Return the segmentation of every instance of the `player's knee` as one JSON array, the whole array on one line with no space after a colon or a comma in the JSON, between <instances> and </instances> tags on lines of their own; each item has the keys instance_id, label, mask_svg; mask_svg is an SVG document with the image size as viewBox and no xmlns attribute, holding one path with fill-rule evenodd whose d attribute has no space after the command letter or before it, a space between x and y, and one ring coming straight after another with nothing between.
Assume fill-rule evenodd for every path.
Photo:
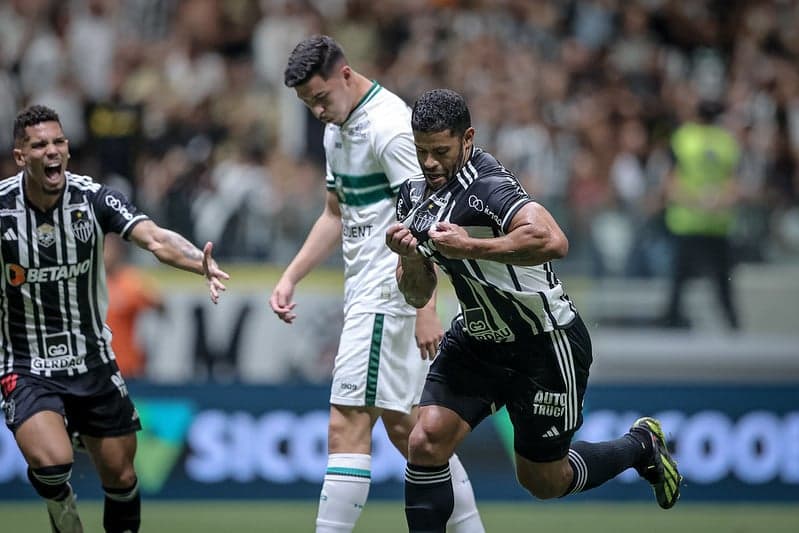
<instances>
[{"instance_id":1,"label":"player's knee","mask_svg":"<svg viewBox=\"0 0 799 533\"><path fill-rule=\"evenodd\" d=\"M132 487L136 485L137 481L137 476L133 465L129 465L122 469L118 472L113 484L108 485L120 488L127 487Z\"/></svg>"},{"instance_id":2,"label":"player's knee","mask_svg":"<svg viewBox=\"0 0 799 533\"><path fill-rule=\"evenodd\" d=\"M69 463L33 468L28 468L27 474L32 486L41 497L47 499L57 499L64 494L67 489L67 484L71 476L73 463Z\"/></svg>"},{"instance_id":3,"label":"player's knee","mask_svg":"<svg viewBox=\"0 0 799 533\"><path fill-rule=\"evenodd\" d=\"M424 464L445 464L454 451L446 435L436 427L419 423L410 434L408 447L410 459L412 462Z\"/></svg>"},{"instance_id":4,"label":"player's knee","mask_svg":"<svg viewBox=\"0 0 799 533\"><path fill-rule=\"evenodd\" d=\"M566 489L562 480L547 476L540 473L533 472L528 469L517 469L517 479L520 485L526 489L533 497L543 500L557 498L563 495Z\"/></svg>"}]
</instances>

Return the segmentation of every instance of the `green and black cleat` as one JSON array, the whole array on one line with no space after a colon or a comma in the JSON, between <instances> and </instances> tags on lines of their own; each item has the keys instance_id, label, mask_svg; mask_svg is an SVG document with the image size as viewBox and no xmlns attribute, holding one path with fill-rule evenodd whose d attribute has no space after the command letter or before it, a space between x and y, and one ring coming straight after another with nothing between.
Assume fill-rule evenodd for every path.
<instances>
[{"instance_id":1,"label":"green and black cleat","mask_svg":"<svg viewBox=\"0 0 799 533\"><path fill-rule=\"evenodd\" d=\"M658 504L662 509L669 509L675 505L680 496L680 486L683 478L678 471L676 461L671 457L660 422L652 417L642 417L634 422L630 431L642 431L651 436L652 444L652 452L650 457L640 465L636 466L638 474L652 485Z\"/></svg>"}]
</instances>

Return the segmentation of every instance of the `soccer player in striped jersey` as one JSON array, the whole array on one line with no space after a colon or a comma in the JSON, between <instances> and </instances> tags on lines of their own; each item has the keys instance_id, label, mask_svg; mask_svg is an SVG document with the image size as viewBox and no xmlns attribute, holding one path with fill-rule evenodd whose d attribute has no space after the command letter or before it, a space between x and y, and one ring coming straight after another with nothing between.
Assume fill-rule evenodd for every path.
<instances>
[{"instance_id":1,"label":"soccer player in striped jersey","mask_svg":"<svg viewBox=\"0 0 799 533\"><path fill-rule=\"evenodd\" d=\"M209 286L211 299L216 303L228 275L219 269L211 254L211 242L201 251L177 233L159 227L118 191L66 170L69 157L68 143L56 111L36 104L20 112L15 119L13 157L21 172L0 182L0 381L5 419L27 463L29 480L38 494L45 500L53 532L74 533L83 531L69 480L73 462L72 432L78 434L97 469L105 495L103 525L106 532L138 531L140 523L140 498L134 463L136 432L142 428L111 348L111 332L104 323L108 304L103 259L104 234L115 233L149 251L163 263L203 275Z\"/></svg>"},{"instance_id":2,"label":"soccer player in striped jersey","mask_svg":"<svg viewBox=\"0 0 799 533\"><path fill-rule=\"evenodd\" d=\"M368 497L371 475L371 437L374 424L380 416L391 442L407 458L408 436L416 418L416 410L427 369L444 332L432 300L418 310L405 303L394 277L396 258L385 245L384 234L393 221L397 189L404 180L422 175L413 148L409 107L400 98L352 69L337 42L327 36L313 36L299 43L291 53L285 73L285 85L292 87L318 120L325 122L324 143L326 158L326 205L302 246L281 277L270 298L271 309L289 325L296 317L293 295L296 284L325 259L341 240L345 268L344 325L333 371L328 438L329 457L316 520L316 533L351 532ZM455 478L455 509L450 519L451 530L460 533L483 532L470 482L457 456L450 459Z\"/></svg>"},{"instance_id":3,"label":"soccer player in striped jersey","mask_svg":"<svg viewBox=\"0 0 799 533\"><path fill-rule=\"evenodd\" d=\"M469 110L463 98L453 90L439 89L422 93L413 107L412 124L417 156L425 176L404 182L397 201L397 219L386 234L387 245L400 256L397 266L398 284L408 303L418 308L426 305L438 282L434 263L451 278L462 311L445 334L426 380L418 421L410 437L406 482L406 515L410 531L443 532L454 501L448 459L470 430L501 407L506 406L515 431L516 472L519 483L535 496L546 500L592 489L632 466L653 486L660 507L671 508L679 496L680 476L668 451L659 421L642 417L619 439L601 443L573 442L572 437L582 422L582 403L592 359L589 333L550 263L568 253L568 240L548 211L528 196L514 176L488 153L475 146Z\"/></svg>"}]
</instances>

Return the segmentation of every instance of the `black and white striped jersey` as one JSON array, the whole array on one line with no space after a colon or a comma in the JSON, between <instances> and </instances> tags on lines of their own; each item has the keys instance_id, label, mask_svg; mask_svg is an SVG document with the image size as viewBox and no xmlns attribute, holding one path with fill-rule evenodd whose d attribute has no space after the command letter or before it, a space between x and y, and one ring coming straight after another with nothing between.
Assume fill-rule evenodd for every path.
<instances>
[{"instance_id":1,"label":"black and white striped jersey","mask_svg":"<svg viewBox=\"0 0 799 533\"><path fill-rule=\"evenodd\" d=\"M516 266L493 261L448 259L438 252L427 234L430 227L439 221L447 221L463 227L471 237L490 238L505 234L515 214L526 204L533 201L513 175L488 153L474 146L471 156L462 169L444 187L432 193L428 191L424 178L407 180L401 187L397 203L397 216L419 241L419 252L432 260L450 277L458 298L466 333L477 339L496 342L508 342L568 326L576 316L576 310L549 262L535 266Z\"/></svg>"},{"instance_id":2,"label":"black and white striped jersey","mask_svg":"<svg viewBox=\"0 0 799 533\"><path fill-rule=\"evenodd\" d=\"M23 173L0 181L0 264L2 271L0 282L0 352L2 359L0 377L11 372L49 376L82 374L115 358L110 346L110 332L104 323L107 309L107 292L103 259L103 238L107 232L120 233L125 239L137 223L148 218L137 210L122 193L95 182L90 178L67 172L65 189L58 203L45 213L25 200Z\"/></svg>"}]
</instances>

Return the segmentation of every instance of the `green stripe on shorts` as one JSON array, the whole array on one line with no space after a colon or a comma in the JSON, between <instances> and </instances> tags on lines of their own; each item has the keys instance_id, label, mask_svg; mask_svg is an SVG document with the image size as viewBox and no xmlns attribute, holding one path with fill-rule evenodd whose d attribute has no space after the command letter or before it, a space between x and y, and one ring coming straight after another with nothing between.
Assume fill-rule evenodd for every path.
<instances>
[{"instance_id":1,"label":"green stripe on shorts","mask_svg":"<svg viewBox=\"0 0 799 533\"><path fill-rule=\"evenodd\" d=\"M365 400L366 406L374 406L376 397L380 355L383 334L384 314L376 314L373 327L368 366L366 386L366 396Z\"/></svg>"}]
</instances>

